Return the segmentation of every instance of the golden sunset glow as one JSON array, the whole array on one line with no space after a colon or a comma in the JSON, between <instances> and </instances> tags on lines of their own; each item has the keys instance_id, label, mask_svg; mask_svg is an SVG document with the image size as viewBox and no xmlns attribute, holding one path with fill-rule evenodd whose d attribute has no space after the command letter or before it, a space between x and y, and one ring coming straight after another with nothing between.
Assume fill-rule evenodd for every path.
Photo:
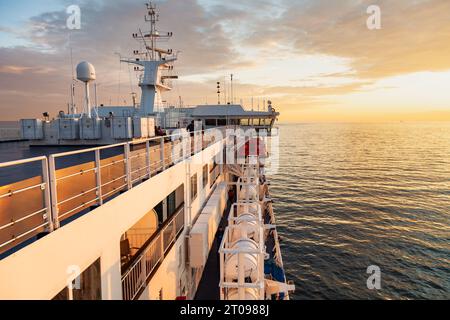
<instances>
[{"instance_id":1,"label":"golden sunset glow","mask_svg":"<svg viewBox=\"0 0 450 320\"><path fill-rule=\"evenodd\" d=\"M176 51L180 50L179 61L175 67L180 77L171 93L165 97L168 105L179 105L180 95L184 105L191 105L217 102L215 83L221 80L224 93L229 87L229 74L235 75L235 100L250 109L262 108L264 100L270 99L281 113L280 122L335 121L340 122L405 121L450 121L450 90L446 89L450 81L450 2L445 0L407 1L353 1L349 0L331 1L246 1L241 4L226 4L222 1L210 0L167 1L159 2L164 26L170 26L175 36L170 45ZM71 78L69 47L73 48L73 61L89 60L97 67L100 103L122 105L131 103L130 92L136 91L137 79L135 73L119 63L117 54L130 57L135 45L129 38L135 27L143 1L98 1L93 5L81 0L82 30L70 31L64 28L66 16L63 1L45 1L37 8L25 1L19 1L14 5L1 4L0 23L0 108L3 120L15 120L21 117L39 116L44 110L54 114L67 108L69 85ZM381 30L369 30L367 26L367 8L375 3L381 10ZM129 10L120 10L125 4ZM81 104L81 93L77 98Z\"/></svg>"}]
</instances>

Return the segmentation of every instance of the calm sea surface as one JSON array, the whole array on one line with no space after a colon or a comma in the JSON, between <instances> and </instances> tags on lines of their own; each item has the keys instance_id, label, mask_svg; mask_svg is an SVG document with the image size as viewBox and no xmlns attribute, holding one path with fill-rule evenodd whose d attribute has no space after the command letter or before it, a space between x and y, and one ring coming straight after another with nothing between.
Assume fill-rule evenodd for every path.
<instances>
[{"instance_id":1,"label":"calm sea surface","mask_svg":"<svg viewBox=\"0 0 450 320\"><path fill-rule=\"evenodd\" d=\"M304 124L280 126L280 165L278 174L271 177L272 185L271 191L274 198L279 231L283 239L282 245L283 257L289 280L295 280L297 291L293 299L450 299L450 123L435 124ZM5 161L64 151L64 148L45 148L29 149L26 143L0 144L0 161ZM367 290L367 266L375 265L381 268L381 291ZM0 179L13 176L17 178L28 172L32 173L37 169L29 167L17 172L0 172Z\"/></svg>"},{"instance_id":2,"label":"calm sea surface","mask_svg":"<svg viewBox=\"0 0 450 320\"><path fill-rule=\"evenodd\" d=\"M293 299L450 299L450 123L434 124L400 124L304 124L280 126L280 166L278 174L272 176L272 193L275 199L275 206L282 243L283 258L288 278L295 281L297 290ZM367 290L367 266L375 265L381 268L381 291Z\"/></svg>"}]
</instances>

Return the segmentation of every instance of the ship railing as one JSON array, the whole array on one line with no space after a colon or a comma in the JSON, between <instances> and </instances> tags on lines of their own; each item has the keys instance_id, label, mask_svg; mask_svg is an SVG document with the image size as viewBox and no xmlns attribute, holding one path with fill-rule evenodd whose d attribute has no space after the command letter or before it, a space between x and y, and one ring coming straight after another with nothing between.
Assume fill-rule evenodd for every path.
<instances>
[{"instance_id":1,"label":"ship railing","mask_svg":"<svg viewBox=\"0 0 450 320\"><path fill-rule=\"evenodd\" d=\"M149 244L143 250L141 254L137 257L135 261L122 276L122 288L123 300L135 300L146 286L148 281L157 269L181 233L184 227L185 218L184 217L184 209L183 207L175 214L174 214L161 230L155 234Z\"/></svg>"},{"instance_id":2,"label":"ship railing","mask_svg":"<svg viewBox=\"0 0 450 320\"><path fill-rule=\"evenodd\" d=\"M280 239L277 229L275 228L276 229L272 229L274 241L274 258L277 264L280 268L284 269L284 265L282 256L281 251L280 242L279 238ZM272 225L276 225L276 221L273 209L273 206L271 202L269 202L267 207L269 214L270 218L270 222ZM289 300L290 298L290 292L286 291L285 293L284 291L284 300ZM286 280L288 279L285 279L285 283L287 284L291 284L293 283Z\"/></svg>"},{"instance_id":3,"label":"ship railing","mask_svg":"<svg viewBox=\"0 0 450 320\"><path fill-rule=\"evenodd\" d=\"M135 253L142 248L152 235L153 236L158 230L157 226L154 228L135 228L131 229L126 233L126 237L133 246L130 251L135 251Z\"/></svg>"},{"instance_id":4,"label":"ship railing","mask_svg":"<svg viewBox=\"0 0 450 320\"><path fill-rule=\"evenodd\" d=\"M48 162L46 157L36 157L36 158L0 163L0 169L5 170L11 170L13 167L20 168L33 165L40 164L41 168L41 175L27 180L14 183L0 187L0 206L1 210L0 221L0 253L10 249L17 245L34 237L43 232L53 230L51 215L48 167Z\"/></svg>"},{"instance_id":5,"label":"ship railing","mask_svg":"<svg viewBox=\"0 0 450 320\"><path fill-rule=\"evenodd\" d=\"M50 185L53 219L53 223L56 228L60 227L61 222L70 218L83 211L97 206L101 206L104 202L120 193L131 189L137 184L149 179L180 161L197 153L217 142L209 138L204 131L199 131L193 137L186 133L184 137L178 134L88 149L73 151L52 155L49 158ZM174 148L181 143L180 138L186 139L189 147L187 153L180 155L174 154ZM68 159L75 158L90 158L73 167L59 168L58 164L66 163Z\"/></svg>"},{"instance_id":6,"label":"ship railing","mask_svg":"<svg viewBox=\"0 0 450 320\"><path fill-rule=\"evenodd\" d=\"M0 186L0 254L17 248L25 242L37 240L37 236L46 234L75 219L80 215L96 207L156 175L179 162L216 143L221 142L214 138L214 130L220 129L223 135L229 127L222 127L189 134L188 132L130 142L56 154L47 157L41 157L0 164L0 169L15 166L26 165L28 172L33 171L33 178L8 185ZM174 149L181 142L190 143L191 149L181 154L175 154ZM29 170L33 162L42 162L41 175L34 170ZM199 139L198 143L194 143L194 139Z\"/></svg>"}]
</instances>

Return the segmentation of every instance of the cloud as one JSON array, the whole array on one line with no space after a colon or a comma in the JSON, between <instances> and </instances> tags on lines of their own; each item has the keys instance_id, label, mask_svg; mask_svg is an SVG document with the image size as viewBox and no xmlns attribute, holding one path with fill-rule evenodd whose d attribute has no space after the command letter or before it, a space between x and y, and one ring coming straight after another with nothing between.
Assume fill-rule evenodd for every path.
<instances>
[{"instance_id":1,"label":"cloud","mask_svg":"<svg viewBox=\"0 0 450 320\"><path fill-rule=\"evenodd\" d=\"M337 1L316 0L312 1L285 1L286 9L282 15L269 21L263 21L252 35L246 41L257 47L264 47L273 43L286 45L299 54L324 54L352 59L352 66L361 78L379 78L422 71L440 71L450 69L450 26L449 22L450 2L446 0L423 0L419 1L401 0L394 1L380 0L343 0ZM382 30L369 31L366 26L367 15L366 10L372 4L380 5L382 14Z\"/></svg>"},{"instance_id":2,"label":"cloud","mask_svg":"<svg viewBox=\"0 0 450 320\"><path fill-rule=\"evenodd\" d=\"M14 99L12 95L22 88L28 93L17 98L17 114L23 117L25 113L36 115L34 108L57 111L66 104L68 97L64 99L35 99L35 94L39 92L48 92L54 98L59 94L68 92L71 79L71 49L75 65L78 61L87 60L95 65L103 99L106 105L111 101L129 100L128 93L130 85L136 85L137 81L135 74L125 65L120 65L116 51L124 56L132 56L132 50L139 49L139 44L130 36L140 28L145 31L149 26L144 23L145 5L141 0L95 1L77 1L81 9L81 30L69 31L66 27L66 20L68 16L64 10L44 13L30 18L22 30L15 31L15 35L31 45L24 47L0 48L0 85L3 91L0 101L0 107L3 112ZM181 51L177 72L183 75L197 74L230 67L241 67L250 63L238 59L231 41L222 26L217 14L212 15L194 0L168 0L159 4L160 14L160 30L172 31L175 35L170 44L175 51ZM122 86L122 97L117 97L118 80L120 75ZM2 30L10 32L10 28L2 27ZM162 44L164 48L169 44Z\"/></svg>"},{"instance_id":3,"label":"cloud","mask_svg":"<svg viewBox=\"0 0 450 320\"><path fill-rule=\"evenodd\" d=\"M241 83L236 91L248 101L251 96L274 96L286 113L333 104L336 97L366 91L383 78L423 71L442 71L450 69L450 24L448 20L450 0L341 0L337 1L321 0L250 0L226 3L219 0L167 0L158 2L161 31L174 31L174 37L170 43L161 45L181 52L175 70L181 77L167 101L177 101L180 95L190 104L215 101L215 76L232 72L237 76L267 66L266 72L255 72L253 80L250 76L245 84ZM137 82L135 74L124 65L119 64L116 52L129 57L139 46L130 36L140 28L144 28L143 17L145 8L142 0L81 0L75 2L81 6L82 29L78 31L67 31L65 10L46 12L30 18L21 30L0 25L0 32L11 34L27 46L0 48L0 110L3 116L27 117L39 115L42 110L56 112L65 107L71 79L70 47L74 63L85 59L94 64L97 70L100 103L120 103L131 100L129 94ZM341 72L327 71L322 62L307 66L312 71L303 77L302 67L310 61L301 59L306 56L323 56L348 60ZM382 30L371 31L366 28L367 6L378 3L382 11ZM273 64L273 60L290 61L294 55L298 57L297 64L284 63ZM207 80L194 82L184 81L187 77ZM72 0L60 0L63 6L73 4ZM263 86L257 77L264 78L269 84Z\"/></svg>"}]
</instances>

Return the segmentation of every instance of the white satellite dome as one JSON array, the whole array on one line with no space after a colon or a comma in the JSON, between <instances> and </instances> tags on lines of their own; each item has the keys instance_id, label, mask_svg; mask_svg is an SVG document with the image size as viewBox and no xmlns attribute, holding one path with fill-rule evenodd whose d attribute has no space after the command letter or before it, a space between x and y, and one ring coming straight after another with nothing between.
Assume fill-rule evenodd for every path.
<instances>
[{"instance_id":1,"label":"white satellite dome","mask_svg":"<svg viewBox=\"0 0 450 320\"><path fill-rule=\"evenodd\" d=\"M76 71L77 75L77 79L83 82L89 82L95 80L96 80L96 74L94 66L88 62L84 61L77 65Z\"/></svg>"}]
</instances>

